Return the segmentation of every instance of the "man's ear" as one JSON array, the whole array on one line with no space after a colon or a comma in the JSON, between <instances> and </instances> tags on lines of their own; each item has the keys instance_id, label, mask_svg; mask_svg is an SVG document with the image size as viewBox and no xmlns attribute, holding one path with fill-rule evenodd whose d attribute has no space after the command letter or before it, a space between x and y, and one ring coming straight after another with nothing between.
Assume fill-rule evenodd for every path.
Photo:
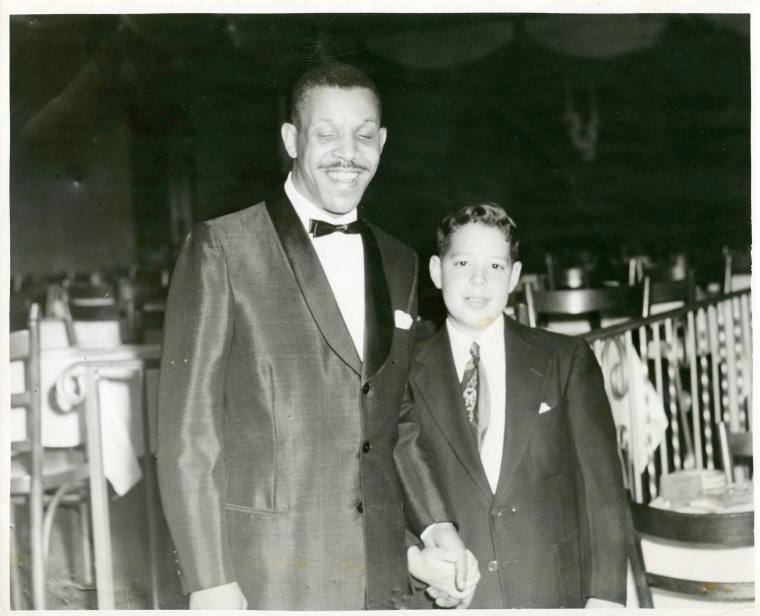
<instances>
[{"instance_id":1,"label":"man's ear","mask_svg":"<svg viewBox=\"0 0 760 616\"><path fill-rule=\"evenodd\" d=\"M522 265L520 261L515 261L512 265L510 278L509 285L509 293L512 293L515 289L518 283L521 271Z\"/></svg>"},{"instance_id":2,"label":"man's ear","mask_svg":"<svg viewBox=\"0 0 760 616\"><path fill-rule=\"evenodd\" d=\"M431 279L434 284L436 288L441 289L441 261L439 255L434 255L430 257L429 266L429 271Z\"/></svg>"},{"instance_id":3,"label":"man's ear","mask_svg":"<svg viewBox=\"0 0 760 616\"><path fill-rule=\"evenodd\" d=\"M294 124L286 122L281 125L281 135L283 143L288 154L293 159L297 159L297 146L296 148L298 128Z\"/></svg>"}]
</instances>

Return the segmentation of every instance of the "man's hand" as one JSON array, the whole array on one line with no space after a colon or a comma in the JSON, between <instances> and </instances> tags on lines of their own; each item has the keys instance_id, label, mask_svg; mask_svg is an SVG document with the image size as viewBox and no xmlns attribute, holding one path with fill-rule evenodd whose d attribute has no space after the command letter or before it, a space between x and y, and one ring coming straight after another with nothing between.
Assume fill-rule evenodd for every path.
<instances>
[{"instance_id":1,"label":"man's hand","mask_svg":"<svg viewBox=\"0 0 760 616\"><path fill-rule=\"evenodd\" d=\"M426 548L422 550L414 546L407 551L409 572L416 578L428 585L427 591L431 598L436 599L436 604L442 607L452 607L463 602L469 605L480 577L477 560L470 551L466 549L466 561L467 569L466 573L467 583L463 590L456 589L454 559L451 553L441 548Z\"/></svg>"},{"instance_id":2,"label":"man's hand","mask_svg":"<svg viewBox=\"0 0 760 616\"><path fill-rule=\"evenodd\" d=\"M190 594L189 610L246 610L248 603L237 582L233 582L227 584L206 589L194 592Z\"/></svg>"},{"instance_id":3,"label":"man's hand","mask_svg":"<svg viewBox=\"0 0 760 616\"><path fill-rule=\"evenodd\" d=\"M462 591L468 586L467 571L467 562L466 549L454 526L451 522L442 522L432 525L428 531L424 533L423 542L426 548L440 548L449 553L446 558L447 562L453 563L455 570L455 585L457 590Z\"/></svg>"},{"instance_id":4,"label":"man's hand","mask_svg":"<svg viewBox=\"0 0 760 616\"><path fill-rule=\"evenodd\" d=\"M442 608L446 608L467 609L473 600L477 584L480 579L480 575L477 560L471 552L467 549L468 577L468 587L462 592L460 597L458 592L455 597L438 587L430 586L426 589L427 594L435 601L435 605Z\"/></svg>"}]
</instances>

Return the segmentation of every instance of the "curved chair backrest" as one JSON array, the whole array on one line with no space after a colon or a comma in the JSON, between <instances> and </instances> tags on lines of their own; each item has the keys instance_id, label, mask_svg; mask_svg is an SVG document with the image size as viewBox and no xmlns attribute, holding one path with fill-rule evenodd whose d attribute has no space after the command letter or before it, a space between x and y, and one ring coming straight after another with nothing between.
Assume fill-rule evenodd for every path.
<instances>
[{"instance_id":1,"label":"curved chair backrest","mask_svg":"<svg viewBox=\"0 0 760 616\"><path fill-rule=\"evenodd\" d=\"M640 545L641 535L676 542L686 547L697 547L727 548L750 547L754 545L754 512L698 514L680 513L632 503L631 510L635 539L631 556L631 563L640 604L648 607L652 606L651 588L718 601L752 601L754 597L754 582L724 582L693 580L652 573L645 570Z\"/></svg>"}]
</instances>

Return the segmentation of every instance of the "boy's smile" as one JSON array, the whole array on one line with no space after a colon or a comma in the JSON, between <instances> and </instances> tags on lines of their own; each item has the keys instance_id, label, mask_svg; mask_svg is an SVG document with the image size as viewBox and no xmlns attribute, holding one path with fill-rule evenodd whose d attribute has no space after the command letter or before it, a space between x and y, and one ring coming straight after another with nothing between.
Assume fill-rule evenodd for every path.
<instances>
[{"instance_id":1,"label":"boy's smile","mask_svg":"<svg viewBox=\"0 0 760 616\"><path fill-rule=\"evenodd\" d=\"M456 230L449 238L446 253L440 257L435 255L430 260L430 276L437 288L441 289L450 319L458 327L474 339L500 315L506 306L510 294L517 284L521 267L519 262L512 262L510 255L510 246L501 230L478 223L469 223Z\"/></svg>"}]
</instances>

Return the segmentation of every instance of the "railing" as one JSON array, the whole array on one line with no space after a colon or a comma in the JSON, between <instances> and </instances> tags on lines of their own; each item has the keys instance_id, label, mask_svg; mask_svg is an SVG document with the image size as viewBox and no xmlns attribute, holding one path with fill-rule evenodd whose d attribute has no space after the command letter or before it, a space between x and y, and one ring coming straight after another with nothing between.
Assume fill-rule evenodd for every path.
<instances>
[{"instance_id":1,"label":"railing","mask_svg":"<svg viewBox=\"0 0 760 616\"><path fill-rule=\"evenodd\" d=\"M83 427L86 431L86 447L89 470L89 486L92 515L96 589L98 609L114 609L114 588L108 489L104 472L101 426L102 414L109 411L100 404L99 381L109 379L111 374L118 373L121 380L125 371L137 379L141 400L144 447L143 457L151 584L151 597L154 610L158 605L159 583L157 569L157 525L153 483L154 479L153 460L149 445L153 439L151 424L149 420L146 375L147 369L157 369L160 356L160 346L141 346L123 346L115 350L122 353L127 349L131 357L114 359L108 352L92 352L93 357L68 365L58 377L56 388L64 398L66 408L75 409L84 401Z\"/></svg>"},{"instance_id":2,"label":"railing","mask_svg":"<svg viewBox=\"0 0 760 616\"><path fill-rule=\"evenodd\" d=\"M617 425L619 449L629 489L635 502L647 503L659 494L659 477L675 470L694 468L701 469L723 468L729 463L722 452L718 426L723 422L733 432L752 431L752 370L751 295L749 291L741 291L698 302L685 307L654 316L627 322L592 332L584 336L591 345L603 369L606 387Z\"/></svg>"}]
</instances>

